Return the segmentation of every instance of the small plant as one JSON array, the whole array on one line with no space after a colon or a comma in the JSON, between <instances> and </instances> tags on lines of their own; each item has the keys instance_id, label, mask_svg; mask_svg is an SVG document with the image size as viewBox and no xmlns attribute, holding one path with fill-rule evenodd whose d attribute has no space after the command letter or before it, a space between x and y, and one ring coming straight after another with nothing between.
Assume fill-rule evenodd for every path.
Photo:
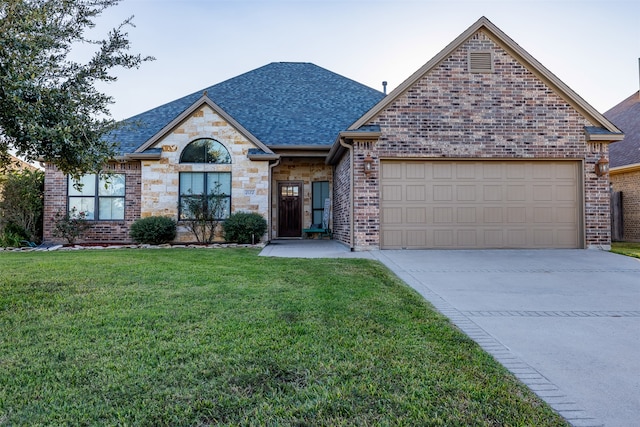
<instances>
[{"instance_id":1,"label":"small plant","mask_svg":"<svg viewBox=\"0 0 640 427\"><path fill-rule=\"evenodd\" d=\"M267 222L261 215L257 213L238 212L231 215L225 221L223 225L224 229L225 239L230 242L235 242L245 244L254 244L259 242L267 229Z\"/></svg>"},{"instance_id":2,"label":"small plant","mask_svg":"<svg viewBox=\"0 0 640 427\"><path fill-rule=\"evenodd\" d=\"M176 222L171 218L160 216L152 216L150 217L142 218L135 221L132 225L130 231L130 235L133 240L138 243L149 244L155 244L153 245L167 243L175 239L176 235Z\"/></svg>"},{"instance_id":3,"label":"small plant","mask_svg":"<svg viewBox=\"0 0 640 427\"><path fill-rule=\"evenodd\" d=\"M217 184L213 192L206 194L191 195L183 196L182 201L181 211L182 221L187 228L192 232L199 243L210 243L214 241L219 224L225 216L228 209L228 199L226 194L220 192L220 184Z\"/></svg>"},{"instance_id":4,"label":"small plant","mask_svg":"<svg viewBox=\"0 0 640 427\"><path fill-rule=\"evenodd\" d=\"M60 237L66 239L69 244L73 244L79 236L81 236L87 229L91 228L91 224L87 221L87 212L79 211L75 207L68 211L63 212L58 211L53 219L54 227L52 234L55 237Z\"/></svg>"},{"instance_id":5,"label":"small plant","mask_svg":"<svg viewBox=\"0 0 640 427\"><path fill-rule=\"evenodd\" d=\"M21 242L25 238L20 235L12 232L5 229L0 236L0 247L17 247L21 246Z\"/></svg>"}]
</instances>

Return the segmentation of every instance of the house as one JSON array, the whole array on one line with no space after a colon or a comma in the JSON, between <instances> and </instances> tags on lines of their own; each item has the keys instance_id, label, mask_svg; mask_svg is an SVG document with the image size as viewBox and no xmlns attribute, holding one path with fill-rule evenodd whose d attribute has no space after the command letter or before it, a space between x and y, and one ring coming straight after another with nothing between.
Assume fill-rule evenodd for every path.
<instances>
[{"instance_id":1,"label":"house","mask_svg":"<svg viewBox=\"0 0 640 427\"><path fill-rule=\"evenodd\" d=\"M612 191L621 195L621 210L622 224L620 228L621 234L617 237L621 240L632 241L640 241L640 91L638 91L608 111L604 115L624 132L624 140L615 143L610 146L610 178Z\"/></svg>"},{"instance_id":2,"label":"house","mask_svg":"<svg viewBox=\"0 0 640 427\"><path fill-rule=\"evenodd\" d=\"M56 211L76 208L89 212L94 224L84 239L95 242L127 241L130 223L143 216L162 215L184 220L184 201L190 196L215 190L227 197L224 215L240 210L260 212L269 222L267 239L303 237L303 229L321 221L324 199L330 199L332 236L355 250L406 248L607 248L610 244L609 192L607 175L596 174L597 161L608 158L608 143L622 139L620 130L570 89L484 16L388 95L311 64L297 63L272 63L131 118L123 128L110 136L120 144L121 154L107 168L116 179L105 187L103 176L86 176L82 192L69 185L69 180L49 163L46 170L45 217L50 219ZM178 241L193 240L183 227L179 227ZM45 224L45 238L51 240L51 224Z\"/></svg>"}]
</instances>

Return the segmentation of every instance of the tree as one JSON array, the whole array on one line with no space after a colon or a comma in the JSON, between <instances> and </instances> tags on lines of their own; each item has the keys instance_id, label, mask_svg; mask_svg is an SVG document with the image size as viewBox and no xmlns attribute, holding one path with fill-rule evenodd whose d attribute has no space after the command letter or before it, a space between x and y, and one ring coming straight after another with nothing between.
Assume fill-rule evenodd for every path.
<instances>
[{"instance_id":1,"label":"tree","mask_svg":"<svg viewBox=\"0 0 640 427\"><path fill-rule=\"evenodd\" d=\"M31 241L39 241L42 235L42 226L44 183L44 173L39 170L25 170L18 172L11 172L2 178L0 197L0 229L17 231Z\"/></svg>"},{"instance_id":2,"label":"tree","mask_svg":"<svg viewBox=\"0 0 640 427\"><path fill-rule=\"evenodd\" d=\"M85 31L95 27L95 19L107 8L118 4L120 0L0 0L0 167L8 163L9 151L12 147L22 156L30 160L42 158L54 164L63 172L76 177L89 172L97 172L115 153L115 145L102 137L116 126L108 108L114 99L96 89L95 83L116 81L116 77L109 73L116 67L138 68L143 62L154 58L128 54L130 46L125 28L132 24L131 17L109 32L105 40L92 40L85 36ZM69 59L73 49L88 44L98 49L85 64Z\"/></svg>"}]
</instances>

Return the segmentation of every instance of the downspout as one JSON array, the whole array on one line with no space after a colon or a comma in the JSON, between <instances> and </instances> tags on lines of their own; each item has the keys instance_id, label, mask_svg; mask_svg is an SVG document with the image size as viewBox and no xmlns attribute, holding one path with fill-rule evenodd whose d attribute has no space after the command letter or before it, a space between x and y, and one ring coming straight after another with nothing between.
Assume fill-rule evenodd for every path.
<instances>
[{"instance_id":1,"label":"downspout","mask_svg":"<svg viewBox=\"0 0 640 427\"><path fill-rule=\"evenodd\" d=\"M354 165L353 150L353 146L345 143L341 137L339 140L341 146L345 147L349 151L350 169L350 181L349 202L350 206L349 225L349 231L350 250L354 252L354 226L353 228L354 220Z\"/></svg>"},{"instance_id":2,"label":"downspout","mask_svg":"<svg viewBox=\"0 0 640 427\"><path fill-rule=\"evenodd\" d=\"M273 198L272 196L273 192L272 179L272 173L273 169L280 164L281 159L279 157L275 162L269 165L269 174L268 178L269 182L268 189L269 187L268 198L268 241L270 242L272 239L272 223L273 211L272 202Z\"/></svg>"}]
</instances>

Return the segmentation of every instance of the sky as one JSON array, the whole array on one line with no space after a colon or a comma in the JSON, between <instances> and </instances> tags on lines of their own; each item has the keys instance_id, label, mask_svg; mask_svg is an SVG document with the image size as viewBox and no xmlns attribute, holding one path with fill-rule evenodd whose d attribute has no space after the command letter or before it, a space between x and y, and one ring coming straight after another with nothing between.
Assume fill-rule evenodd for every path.
<instances>
[{"instance_id":1,"label":"sky","mask_svg":"<svg viewBox=\"0 0 640 427\"><path fill-rule=\"evenodd\" d=\"M144 63L139 69L115 70L118 81L99 86L100 90L115 98L110 109L114 119L121 120L273 62L309 62L382 91L382 81L388 81L387 92L393 90L481 17L486 17L602 114L640 89L640 0L312 0L124 0L119 4L106 10L96 23L91 35L104 38L108 30L133 15L134 28L128 28L131 52L154 56L157 60Z\"/></svg>"}]
</instances>

